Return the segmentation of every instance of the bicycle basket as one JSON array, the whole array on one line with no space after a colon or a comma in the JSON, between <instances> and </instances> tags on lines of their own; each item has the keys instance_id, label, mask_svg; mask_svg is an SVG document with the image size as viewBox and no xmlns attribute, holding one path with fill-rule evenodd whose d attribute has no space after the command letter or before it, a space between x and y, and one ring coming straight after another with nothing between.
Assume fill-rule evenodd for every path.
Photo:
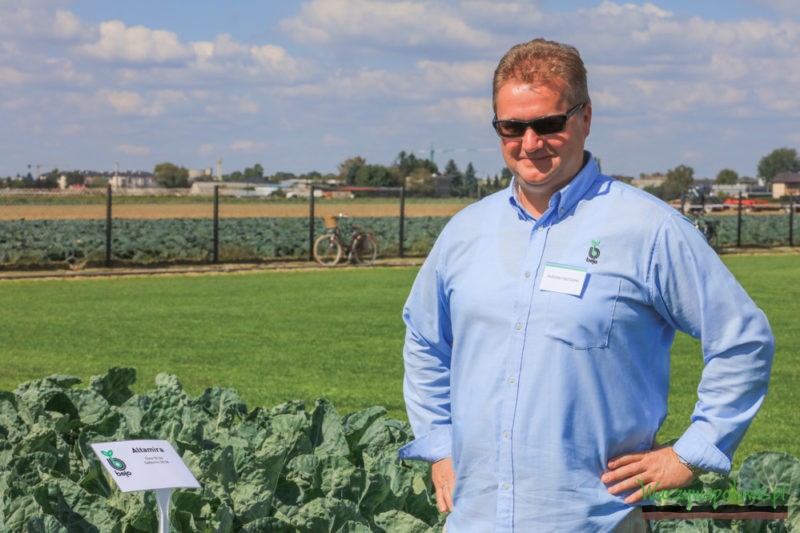
<instances>
[{"instance_id":1,"label":"bicycle basket","mask_svg":"<svg viewBox=\"0 0 800 533\"><path fill-rule=\"evenodd\" d=\"M338 218L335 214L331 216L327 216L324 220L325 228L329 230L335 229L338 225Z\"/></svg>"}]
</instances>

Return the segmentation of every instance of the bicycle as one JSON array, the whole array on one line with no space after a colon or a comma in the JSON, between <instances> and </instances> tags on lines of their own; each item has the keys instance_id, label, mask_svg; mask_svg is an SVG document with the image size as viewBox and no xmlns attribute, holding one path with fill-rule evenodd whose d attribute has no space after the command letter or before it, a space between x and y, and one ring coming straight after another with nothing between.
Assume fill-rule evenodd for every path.
<instances>
[{"instance_id":1,"label":"bicycle","mask_svg":"<svg viewBox=\"0 0 800 533\"><path fill-rule=\"evenodd\" d=\"M708 243L712 248L717 249L718 241L716 227L717 222L703 219L700 217L695 217L693 220L694 226L701 232Z\"/></svg>"},{"instance_id":2,"label":"bicycle","mask_svg":"<svg viewBox=\"0 0 800 533\"><path fill-rule=\"evenodd\" d=\"M313 255L316 261L322 266L331 267L339 263L345 253L348 262L366 265L372 265L377 257L378 245L373 233L363 231L359 225L353 225L350 241L346 242L339 227L339 220L347 216L341 213L340 214L326 218L326 228L329 232L315 239L313 250Z\"/></svg>"}]
</instances>

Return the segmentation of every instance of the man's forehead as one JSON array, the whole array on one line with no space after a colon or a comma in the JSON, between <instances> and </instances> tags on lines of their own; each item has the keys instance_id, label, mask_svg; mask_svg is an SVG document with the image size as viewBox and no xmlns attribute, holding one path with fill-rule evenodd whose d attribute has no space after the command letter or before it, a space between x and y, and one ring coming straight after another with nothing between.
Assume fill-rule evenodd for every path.
<instances>
[{"instance_id":1,"label":"man's forehead","mask_svg":"<svg viewBox=\"0 0 800 533\"><path fill-rule=\"evenodd\" d=\"M555 78L550 80L524 80L515 78L511 78L503 84L500 88L509 87L512 94L522 94L528 92L535 93L550 92L563 93L567 88L567 84L559 78Z\"/></svg>"}]
</instances>

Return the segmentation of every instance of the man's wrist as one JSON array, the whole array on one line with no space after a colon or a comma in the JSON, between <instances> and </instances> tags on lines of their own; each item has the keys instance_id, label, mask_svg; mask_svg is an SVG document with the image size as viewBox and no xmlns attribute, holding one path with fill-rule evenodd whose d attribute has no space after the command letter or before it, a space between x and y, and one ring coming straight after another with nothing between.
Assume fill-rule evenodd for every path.
<instances>
[{"instance_id":1,"label":"man's wrist","mask_svg":"<svg viewBox=\"0 0 800 533\"><path fill-rule=\"evenodd\" d=\"M705 469L693 464L688 461L684 459L673 450L673 452L677 458L679 462L689 469L694 476L696 477L704 473Z\"/></svg>"}]
</instances>

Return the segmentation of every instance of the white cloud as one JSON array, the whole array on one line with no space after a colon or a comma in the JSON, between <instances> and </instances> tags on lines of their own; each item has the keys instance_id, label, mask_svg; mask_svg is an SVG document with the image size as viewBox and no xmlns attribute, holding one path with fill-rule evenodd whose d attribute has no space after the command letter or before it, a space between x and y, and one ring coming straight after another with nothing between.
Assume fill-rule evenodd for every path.
<instances>
[{"instance_id":1,"label":"white cloud","mask_svg":"<svg viewBox=\"0 0 800 533\"><path fill-rule=\"evenodd\" d=\"M490 97L463 97L461 98L445 98L437 102L426 107L426 113L429 117L429 120L437 122L444 121L461 121L485 125L489 124L492 114L492 106Z\"/></svg>"},{"instance_id":2,"label":"white cloud","mask_svg":"<svg viewBox=\"0 0 800 533\"><path fill-rule=\"evenodd\" d=\"M492 61L482 61L460 62L455 63L429 60L425 59L417 63L416 67L421 73L422 79L418 82L421 87L430 92L446 91L451 92L484 92L491 89L491 81L496 62Z\"/></svg>"},{"instance_id":3,"label":"white cloud","mask_svg":"<svg viewBox=\"0 0 800 533\"><path fill-rule=\"evenodd\" d=\"M340 146L348 144L346 140L341 137L335 135L327 134L323 136L322 141L323 146L328 147Z\"/></svg>"},{"instance_id":4,"label":"white cloud","mask_svg":"<svg viewBox=\"0 0 800 533\"><path fill-rule=\"evenodd\" d=\"M241 139L233 141L229 146L229 149L235 152L253 152L262 151L265 147L264 143L262 143L250 140Z\"/></svg>"},{"instance_id":5,"label":"white cloud","mask_svg":"<svg viewBox=\"0 0 800 533\"><path fill-rule=\"evenodd\" d=\"M149 147L137 145L127 144L121 144L114 147L114 151L122 153L129 155L140 156L145 156L150 154L151 150Z\"/></svg>"},{"instance_id":6,"label":"white cloud","mask_svg":"<svg viewBox=\"0 0 800 533\"><path fill-rule=\"evenodd\" d=\"M134 91L117 91L104 88L98 91L96 95L101 102L110 107L118 114L135 116L154 117L162 115L170 109L184 105L189 100L185 93L180 91L170 90L155 91L142 95Z\"/></svg>"},{"instance_id":7,"label":"white cloud","mask_svg":"<svg viewBox=\"0 0 800 533\"><path fill-rule=\"evenodd\" d=\"M0 85L21 85L31 81L35 78L30 73L24 72L16 68L12 67L0 66Z\"/></svg>"},{"instance_id":8,"label":"white cloud","mask_svg":"<svg viewBox=\"0 0 800 533\"><path fill-rule=\"evenodd\" d=\"M68 11L58 10L52 23L52 34L58 38L68 40L78 38L82 38L89 30L85 24L77 17L72 13Z\"/></svg>"},{"instance_id":9,"label":"white cloud","mask_svg":"<svg viewBox=\"0 0 800 533\"><path fill-rule=\"evenodd\" d=\"M131 63L148 64L178 63L191 59L193 50L191 46L181 44L177 35L173 32L162 30L152 30L143 26L127 27L122 21L110 21L99 24L99 38L96 42L80 46L77 51L90 57L106 61L119 61Z\"/></svg>"},{"instance_id":10,"label":"white cloud","mask_svg":"<svg viewBox=\"0 0 800 533\"><path fill-rule=\"evenodd\" d=\"M232 79L257 81L268 80L274 83L291 83L308 76L313 72L313 68L308 61L302 61L289 54L285 48L272 44L255 46L237 42L227 33L217 34L215 41L200 41L191 43L192 52L194 57L190 67L190 72L217 77L226 76Z\"/></svg>"},{"instance_id":11,"label":"white cloud","mask_svg":"<svg viewBox=\"0 0 800 533\"><path fill-rule=\"evenodd\" d=\"M432 45L455 46L476 49L488 45L492 40L490 34L482 29L471 27L456 10L450 9L442 3L411 1L359 0L313 0L303 5L298 15L281 22L281 28L295 40L302 43L321 45L351 45L361 47L386 48L407 47L414 48Z\"/></svg>"}]
</instances>

